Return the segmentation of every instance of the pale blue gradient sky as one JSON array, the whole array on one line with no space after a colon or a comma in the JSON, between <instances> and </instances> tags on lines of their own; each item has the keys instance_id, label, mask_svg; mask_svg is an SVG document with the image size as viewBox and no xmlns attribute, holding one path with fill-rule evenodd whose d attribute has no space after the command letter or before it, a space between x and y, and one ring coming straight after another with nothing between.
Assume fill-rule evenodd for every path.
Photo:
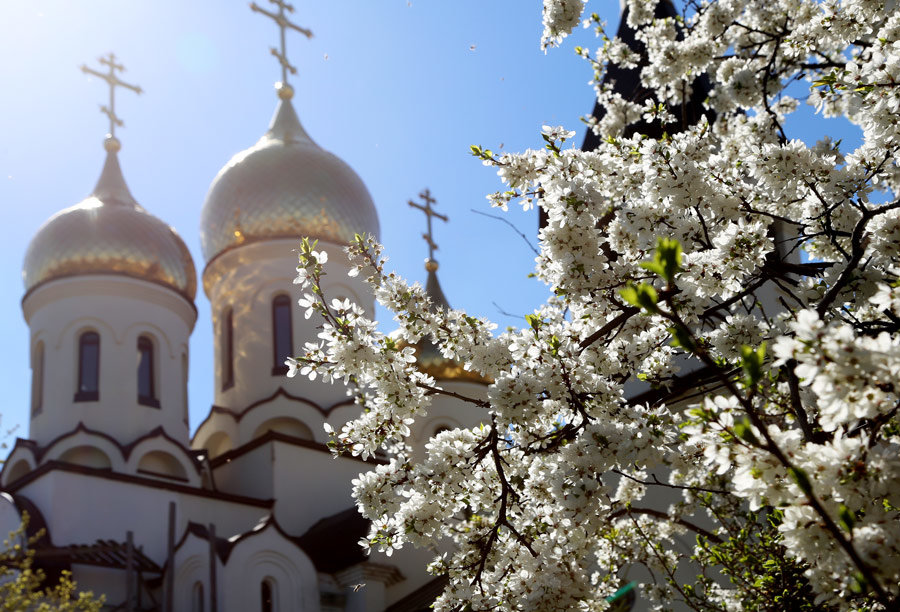
<instances>
[{"instance_id":1,"label":"pale blue gradient sky","mask_svg":"<svg viewBox=\"0 0 900 612\"><path fill-rule=\"evenodd\" d=\"M512 151L541 146L541 124L562 124L583 132L578 118L591 109L590 68L573 53L574 42L593 43L590 32L546 55L540 49L540 2L516 0L347 0L324 2L296 0L293 20L316 33L311 42L294 33L288 40L289 55L300 71L293 79L297 112L313 139L351 164L369 188L381 218L382 236L394 267L407 278L424 279L423 219L405 203L427 185L452 222L436 226L441 283L452 305L494 318L502 328L522 321L502 315L492 303L520 316L530 311L546 297L542 285L527 278L534 256L519 236L501 223L473 214L470 208L490 212L484 195L502 187L494 172L469 155L469 144ZM106 85L77 68L112 50L128 69L121 78L145 88L142 96L119 90L116 107L126 126L117 132L124 146L120 158L130 190L144 207L176 228L189 246L201 275L204 263L199 246L199 213L211 179L233 154L253 144L265 130L277 100L272 87L281 72L267 48L277 43L277 27L238 0L3 0L0 5L0 201L5 216L0 265L0 317L5 348L0 354L0 386L3 390L2 429L20 425L15 435L26 436L29 380L27 328L21 313L21 265L27 245L41 224L56 211L77 203L90 192L100 172L107 122L97 109L106 99ZM201 291L196 302L200 316L191 341L191 430L205 417L212 400L212 336L208 302ZM511 210L507 217L531 237L536 231L535 214ZM591 8L617 21L618 1L594 1Z\"/></svg>"}]
</instances>

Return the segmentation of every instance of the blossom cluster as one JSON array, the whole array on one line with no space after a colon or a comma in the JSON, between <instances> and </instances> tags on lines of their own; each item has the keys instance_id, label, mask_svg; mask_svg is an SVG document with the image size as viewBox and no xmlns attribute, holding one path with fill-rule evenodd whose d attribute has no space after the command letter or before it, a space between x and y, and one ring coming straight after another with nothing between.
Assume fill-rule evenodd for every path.
<instances>
[{"instance_id":1,"label":"blossom cluster","mask_svg":"<svg viewBox=\"0 0 900 612\"><path fill-rule=\"evenodd\" d=\"M354 481L354 496L373 527L365 545L388 553L412 545L439 551L429 569L450 579L435 610L603 610L621 585L634 580L659 609L677 600L694 609L895 609L900 603L900 205L900 14L878 0L708 0L689 4L678 18L656 18L656 0L628 0L628 22L645 48L641 63L614 38L595 53L579 51L597 70L596 90L605 114L590 125L602 139L593 152L571 148L569 128L544 126L545 149L499 155L474 148L507 186L489 199L503 210L513 203L546 213L534 275L551 289L553 296L518 328L499 333L490 320L434 307L424 289L387 271L380 244L359 236L348 253L378 301L396 315L397 331L385 337L361 308L323 296L319 282L325 257L304 242L297 280L308 292L300 305L325 319L319 339L290 361L291 372L347 383L364 411L332 435L336 450L366 456L383 451L390 460ZM439 433L417 454L409 450L409 433L436 395L449 393L440 382L417 370L412 345L426 338L446 357L492 381L484 396L451 395L484 411L481 425ZM810 145L794 132L793 114L804 104L857 125L862 136L855 149L823 135ZM543 46L556 45L582 21L584 1L545 0ZM607 63L636 67L652 101L634 101L601 80ZM701 74L712 84L699 122L688 124L674 110L691 96ZM626 134L628 125L640 120L661 122L661 138Z\"/></svg>"}]
</instances>

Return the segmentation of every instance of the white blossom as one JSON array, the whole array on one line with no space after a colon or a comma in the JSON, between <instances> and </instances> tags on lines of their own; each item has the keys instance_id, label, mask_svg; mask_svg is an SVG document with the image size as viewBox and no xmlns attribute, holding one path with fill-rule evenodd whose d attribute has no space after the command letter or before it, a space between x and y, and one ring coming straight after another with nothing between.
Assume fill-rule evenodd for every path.
<instances>
[{"instance_id":1,"label":"white blossom","mask_svg":"<svg viewBox=\"0 0 900 612\"><path fill-rule=\"evenodd\" d=\"M390 554L411 545L435 552L429 571L449 578L435 610L603 610L626 576L642 576L641 593L659 609L681 599L698 609L789 609L791 596L833 609L893 609L900 600L900 209L900 167L900 14L876 0L707 0L677 18L656 19L654 0L628 0L628 22L647 51L639 79L653 100L632 100L598 77L594 88L605 115L588 123L601 142L591 153L562 145L576 134L567 126L542 126L544 150L479 155L507 187L489 198L504 211L513 202L546 213L534 274L554 295L518 328L499 333L492 322L458 310L434 309L424 289L387 271L381 245L365 236L350 247L351 274L365 280L378 302L395 315L397 330L387 338L357 305L320 293L325 253L304 242L297 273L305 315L325 318L317 341L286 362L290 373L348 384L365 411L329 434L336 449L366 458L383 452L390 460L353 480L354 498L372 528L363 546ZM412 454L410 437L442 384L417 370L411 344L429 337L444 356L493 381L484 399L468 398L485 410L481 426L441 432ZM556 46L584 17L582 0L544 0L542 47ZM860 128L858 145L799 132L794 118L806 103L825 117L842 117ZM602 73L606 61L635 68L638 56L614 38L581 55ZM704 74L712 85L699 122L682 126L680 109ZM784 601L761 600L755 580L784 580ZM640 120L662 122L665 136L624 135ZM696 581L687 590L664 578L724 573L734 580ZM657 259L675 243L681 254L671 275Z\"/></svg>"}]
</instances>

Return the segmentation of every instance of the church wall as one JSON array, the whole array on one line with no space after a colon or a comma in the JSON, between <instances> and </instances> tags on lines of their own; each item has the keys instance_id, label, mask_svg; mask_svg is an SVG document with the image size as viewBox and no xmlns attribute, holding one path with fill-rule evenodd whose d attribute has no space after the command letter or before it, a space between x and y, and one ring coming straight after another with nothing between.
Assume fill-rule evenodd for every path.
<instances>
[{"instance_id":1,"label":"church wall","mask_svg":"<svg viewBox=\"0 0 900 612\"><path fill-rule=\"evenodd\" d=\"M269 512L267 508L147 486L71 472L52 471L16 491L32 500L44 516L54 545L89 544L99 539L109 539L124 543L127 531L133 531L135 546L143 546L144 553L161 565L165 560L167 547L168 513L169 502L176 502L176 537L180 537L190 521L206 524L213 521L223 538L250 530Z\"/></svg>"},{"instance_id":2,"label":"church wall","mask_svg":"<svg viewBox=\"0 0 900 612\"><path fill-rule=\"evenodd\" d=\"M269 443L262 445L245 453L241 454L218 466L214 470L214 478L218 489L234 494L256 497L260 499L270 499L274 497L273 480L271 474L274 461L274 451Z\"/></svg>"},{"instance_id":3,"label":"church wall","mask_svg":"<svg viewBox=\"0 0 900 612\"><path fill-rule=\"evenodd\" d=\"M319 322L315 317L306 320L303 310L295 304L302 294L293 282L297 261L296 251L300 239L272 239L243 245L221 254L210 263L204 274L204 284L212 306L215 345L216 377L215 405L236 409L242 409L273 394L288 381L282 373L273 373L274 362L272 332L272 300L276 295L285 294L291 296L292 350L296 354L306 342L316 341ZM367 295L365 286L360 279L347 277L348 265L339 245L322 242L318 248L328 251L327 275L323 278L327 299L347 297L362 304L370 313L374 310L371 298L360 301L357 297ZM345 399L344 387L305 380L301 391L297 385L291 385L291 391L323 407L328 407ZM231 387L224 385L223 355L224 347L223 322L230 307L233 314L233 351L234 383Z\"/></svg>"},{"instance_id":4,"label":"church wall","mask_svg":"<svg viewBox=\"0 0 900 612\"><path fill-rule=\"evenodd\" d=\"M190 303L173 291L148 282L111 275L92 275L52 281L39 287L24 300L23 307L32 338L44 342L44 380L41 410L31 420L30 438L43 445L76 428L80 421L89 428L106 433L125 443L159 426L180 443L186 444L188 436L182 359L187 353L188 340L196 315ZM79 338L86 331L96 332L100 336L98 400L94 401L75 401L78 388ZM160 407L138 403L138 337L147 335L153 343L155 394Z\"/></svg>"},{"instance_id":5,"label":"church wall","mask_svg":"<svg viewBox=\"0 0 900 612\"><path fill-rule=\"evenodd\" d=\"M89 565L77 565L73 564L72 569L74 579L80 592L91 591L96 596L104 595L106 605L111 609L115 606L124 602L127 595L125 574L120 570ZM143 602L150 603L145 590L142 594ZM137 593L138 582L135 575L134 592ZM146 579L152 577L148 575Z\"/></svg>"},{"instance_id":6,"label":"church wall","mask_svg":"<svg viewBox=\"0 0 900 612\"><path fill-rule=\"evenodd\" d=\"M311 405L284 397L278 397L269 402L258 405L244 415L238 424L239 439L242 444L262 435L267 427L278 432L296 436L303 430L303 435L297 436L324 444L328 440L323 426L325 418L320 410ZM306 390L305 381L298 378L290 379L286 378L282 381L287 392L302 396ZM292 427L290 421L296 422Z\"/></svg>"},{"instance_id":7,"label":"church wall","mask_svg":"<svg viewBox=\"0 0 900 612\"><path fill-rule=\"evenodd\" d=\"M334 458L330 453L297 446L281 442L272 442L275 455L274 470L275 515L279 523L290 533L299 535L305 532L320 519L340 512L356 505L351 496L352 486L351 481L361 473L375 468L374 464L367 464L355 459L344 457Z\"/></svg>"}]
</instances>

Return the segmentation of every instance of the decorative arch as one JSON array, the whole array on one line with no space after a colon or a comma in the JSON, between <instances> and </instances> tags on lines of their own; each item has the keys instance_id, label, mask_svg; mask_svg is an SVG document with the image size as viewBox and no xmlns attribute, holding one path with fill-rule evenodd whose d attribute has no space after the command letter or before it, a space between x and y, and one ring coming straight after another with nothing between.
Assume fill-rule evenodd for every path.
<instances>
[{"instance_id":1,"label":"decorative arch","mask_svg":"<svg viewBox=\"0 0 900 612\"><path fill-rule=\"evenodd\" d=\"M250 299L254 307L263 307L278 293L288 293L284 288L293 286L294 276L273 276L267 277L266 281L260 284L250 296Z\"/></svg>"},{"instance_id":2,"label":"decorative arch","mask_svg":"<svg viewBox=\"0 0 900 612\"><path fill-rule=\"evenodd\" d=\"M79 422L76 428L60 435L42 448L37 450L35 454L36 465L40 465L48 461L58 460L63 461L63 456L73 449L84 446L96 448L112 461L113 467L116 471L120 471L123 467L127 457L121 444L106 433L87 428L83 423Z\"/></svg>"},{"instance_id":3,"label":"decorative arch","mask_svg":"<svg viewBox=\"0 0 900 612\"><path fill-rule=\"evenodd\" d=\"M142 456L137 465L137 472L153 476L188 481L188 474L181 462L170 453L160 450L152 450Z\"/></svg>"},{"instance_id":4,"label":"decorative arch","mask_svg":"<svg viewBox=\"0 0 900 612\"><path fill-rule=\"evenodd\" d=\"M171 340L163 329L157 325L146 321L133 323L123 331L122 338L127 341L130 338L146 334L150 334L157 343L159 349L162 350L163 345L169 357L174 359L176 347L173 346Z\"/></svg>"},{"instance_id":5,"label":"decorative arch","mask_svg":"<svg viewBox=\"0 0 900 612\"><path fill-rule=\"evenodd\" d=\"M194 553L183 560L176 561L175 575L175 609L193 612L205 612L208 596L204 579L208 574L209 568L207 555ZM190 548L195 551L199 548L203 550L206 541L198 542L191 542ZM201 585L202 593L197 594L197 584ZM185 543L183 538L177 547L179 548ZM183 550L178 551L183 554ZM199 599L198 595L203 595ZM201 607L196 606L201 603Z\"/></svg>"},{"instance_id":6,"label":"decorative arch","mask_svg":"<svg viewBox=\"0 0 900 612\"><path fill-rule=\"evenodd\" d=\"M286 417L282 416L269 419L257 427L252 437L254 439L259 437L270 431L276 432L306 440L314 440L312 430L304 423L298 419L291 417Z\"/></svg>"},{"instance_id":7,"label":"decorative arch","mask_svg":"<svg viewBox=\"0 0 900 612\"><path fill-rule=\"evenodd\" d=\"M271 550L265 551L260 550L250 555L241 566L241 575L246 577L249 587L246 591L245 600L245 609L269 612L285 612L296 609L298 601L302 595L301 591L304 579L314 578L315 572L308 578L305 574L305 567L298 567L288 556ZM269 587L270 608L263 607L264 586Z\"/></svg>"},{"instance_id":8,"label":"decorative arch","mask_svg":"<svg viewBox=\"0 0 900 612\"><path fill-rule=\"evenodd\" d=\"M218 431L210 436L203 445L209 454L209 458L213 458L231 450L234 448L234 443L230 435L223 431Z\"/></svg>"},{"instance_id":9,"label":"decorative arch","mask_svg":"<svg viewBox=\"0 0 900 612\"><path fill-rule=\"evenodd\" d=\"M121 344L121 339L114 329L106 321L93 317L82 317L68 323L60 332L57 337L55 345L56 350L62 349L68 337L74 333L75 339L79 335L71 330L75 329L82 330L92 329L110 337L115 344Z\"/></svg>"},{"instance_id":10,"label":"decorative arch","mask_svg":"<svg viewBox=\"0 0 900 612\"><path fill-rule=\"evenodd\" d=\"M58 459L59 461L91 468L100 469L112 469L112 463L108 455L103 451L95 446L85 444L70 448L61 454Z\"/></svg>"},{"instance_id":11,"label":"decorative arch","mask_svg":"<svg viewBox=\"0 0 900 612\"><path fill-rule=\"evenodd\" d=\"M32 471L33 467L26 459L20 459L14 463L6 474L6 483L12 483Z\"/></svg>"}]
</instances>

